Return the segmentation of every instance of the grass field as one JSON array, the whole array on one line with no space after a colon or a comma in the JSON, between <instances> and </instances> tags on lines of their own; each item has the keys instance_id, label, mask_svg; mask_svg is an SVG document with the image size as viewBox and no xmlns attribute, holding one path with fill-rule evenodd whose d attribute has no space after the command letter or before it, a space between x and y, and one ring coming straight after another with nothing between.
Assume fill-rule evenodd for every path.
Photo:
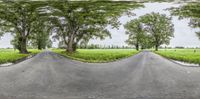
<instances>
[{"instance_id":1,"label":"grass field","mask_svg":"<svg viewBox=\"0 0 200 99\"><path fill-rule=\"evenodd\" d=\"M53 51L57 53L65 56L69 58L85 62L97 63L104 62L108 62L113 61L124 58L131 56L137 53L138 53L138 51L131 49L78 49L76 53L70 54L65 52L65 50L59 49L54 49Z\"/></svg>"},{"instance_id":2,"label":"grass field","mask_svg":"<svg viewBox=\"0 0 200 99\"><path fill-rule=\"evenodd\" d=\"M200 49L170 49L164 50L165 49L161 50L160 50L157 52L156 53L161 55L162 56L167 57L165 58L169 58L175 60L186 62L191 63L200 64Z\"/></svg>"},{"instance_id":3,"label":"grass field","mask_svg":"<svg viewBox=\"0 0 200 99\"><path fill-rule=\"evenodd\" d=\"M15 52L14 49L0 49L0 64L12 62L16 62L15 61L28 56L32 54L36 54L40 52L39 50L32 49L28 49L30 50L28 51L32 53L28 54L20 54L19 51L16 50Z\"/></svg>"}]
</instances>

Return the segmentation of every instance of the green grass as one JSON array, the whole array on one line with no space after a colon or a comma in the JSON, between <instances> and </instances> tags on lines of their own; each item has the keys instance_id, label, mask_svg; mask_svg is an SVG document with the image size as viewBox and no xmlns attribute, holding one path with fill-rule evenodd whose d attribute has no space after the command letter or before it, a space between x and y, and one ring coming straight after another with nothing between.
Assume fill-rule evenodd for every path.
<instances>
[{"instance_id":1,"label":"green grass","mask_svg":"<svg viewBox=\"0 0 200 99\"><path fill-rule=\"evenodd\" d=\"M186 62L191 63L200 64L200 49L170 49L165 50L163 49L164 50L160 50L155 53L159 54L160 54L160 55L165 57L168 58L175 60ZM195 50L197 51L195 52L194 50Z\"/></svg>"},{"instance_id":2,"label":"green grass","mask_svg":"<svg viewBox=\"0 0 200 99\"><path fill-rule=\"evenodd\" d=\"M31 49L28 51L32 53L28 54L20 54L19 51L16 50L15 52L14 49L0 49L0 64L12 62L14 62L18 60L26 57L33 54L37 54L38 53L42 51L40 51L35 49Z\"/></svg>"},{"instance_id":3,"label":"green grass","mask_svg":"<svg viewBox=\"0 0 200 99\"><path fill-rule=\"evenodd\" d=\"M54 49L53 51L57 53L65 56L69 58L85 62L95 63L108 62L113 61L124 58L129 57L137 53L138 53L138 51L131 49L78 49L77 52L73 53L74 54L66 53L65 50L59 49Z\"/></svg>"}]
</instances>

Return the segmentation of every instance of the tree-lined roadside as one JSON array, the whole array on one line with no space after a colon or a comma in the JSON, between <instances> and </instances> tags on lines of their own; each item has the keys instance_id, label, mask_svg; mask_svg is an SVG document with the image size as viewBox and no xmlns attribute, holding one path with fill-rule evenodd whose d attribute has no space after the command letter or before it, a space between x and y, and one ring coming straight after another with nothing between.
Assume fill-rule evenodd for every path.
<instances>
[{"instance_id":1,"label":"tree-lined roadside","mask_svg":"<svg viewBox=\"0 0 200 99\"><path fill-rule=\"evenodd\" d=\"M14 49L18 49L20 53L25 54L29 54L27 48L36 48L40 50L47 48L51 48L53 40L58 40L60 45L64 47L66 51L59 54L63 54L75 56L80 56L76 54L80 51L76 49L83 48L99 48L95 45L92 45L89 47L86 46L91 39L97 39L97 38L102 40L108 37L112 37L111 33L108 30L107 26L117 29L122 25L118 19L123 15L134 16L134 9L138 8L143 7L143 3L140 3L128 1L67 1L25 1L0 1L0 36L6 33L11 33L14 37L11 43L14 47ZM171 39L174 35L174 29L172 21L172 17L163 14L152 12L139 17L128 22L124 26L126 33L128 36L126 43L131 46L130 48L136 48L136 50L144 49L153 48L157 51L161 45L168 45ZM199 28L199 16L199 3L189 3L182 6L175 8L168 9L171 11L171 16L179 16L180 19L185 18L191 18L189 25L194 28ZM119 47L109 46L109 48L117 48ZM197 35L199 38L200 34L197 31ZM95 56L94 59L101 56ZM123 46L123 48L128 48L128 47Z\"/></svg>"},{"instance_id":2,"label":"tree-lined roadside","mask_svg":"<svg viewBox=\"0 0 200 99\"><path fill-rule=\"evenodd\" d=\"M120 24L118 20L119 17L124 14L133 15L130 11L137 8L141 7L143 5L135 2L125 1L127 2L119 1L2 1L0 4L0 27L1 33L11 33L14 35L14 39L12 43L16 49L18 49L20 53L28 53L27 48L28 44L31 43L30 45L35 46L39 49L43 49L46 47L51 46L50 35L53 35L53 38L58 40L66 46L66 51L71 53L76 51L77 44L83 44L88 43L90 39L97 38L104 39L107 37L111 37L110 32L106 28L108 25L114 28L118 28Z\"/></svg>"},{"instance_id":3,"label":"tree-lined roadside","mask_svg":"<svg viewBox=\"0 0 200 99\"><path fill-rule=\"evenodd\" d=\"M129 12L134 9L142 6L142 5L132 2L114 1L85 1L83 2L52 2L54 3L50 6L56 10L53 10L51 14L55 17L51 17L51 21L54 26L55 31L57 32L55 36L58 40L65 45L66 45L66 51L70 53L72 53L76 51L78 43L79 44L87 44L90 40L91 39L98 38L102 40L106 38L107 37L111 37L111 35L109 31L105 28L109 25L114 28L118 28L120 24L118 20L119 17L123 14L133 15L132 14L132 12Z\"/></svg>"},{"instance_id":4,"label":"tree-lined roadside","mask_svg":"<svg viewBox=\"0 0 200 99\"><path fill-rule=\"evenodd\" d=\"M179 7L175 7L168 9L171 13L172 16L178 16L180 20L185 18L190 19L190 22L188 24L190 27L199 29L200 27L200 3L198 2L190 2L192 3L188 3ZM158 54L167 58L180 61L185 62L191 63L200 64L200 54L199 49L180 49L178 50L174 49L172 50L164 50L156 52ZM200 40L200 33L198 30L196 33L196 35Z\"/></svg>"}]
</instances>

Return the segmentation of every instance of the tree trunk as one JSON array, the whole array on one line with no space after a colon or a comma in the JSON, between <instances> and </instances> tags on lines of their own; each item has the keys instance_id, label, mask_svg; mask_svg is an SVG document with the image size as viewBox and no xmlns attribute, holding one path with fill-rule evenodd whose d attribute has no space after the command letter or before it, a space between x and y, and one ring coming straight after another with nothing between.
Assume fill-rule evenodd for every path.
<instances>
[{"instance_id":1,"label":"tree trunk","mask_svg":"<svg viewBox=\"0 0 200 99\"><path fill-rule=\"evenodd\" d=\"M74 41L74 36L72 34L68 40L67 47L66 51L70 53L76 52L75 51L76 49L76 45L73 44L75 44Z\"/></svg>"},{"instance_id":2,"label":"tree trunk","mask_svg":"<svg viewBox=\"0 0 200 99\"><path fill-rule=\"evenodd\" d=\"M42 50L41 46L39 44L38 46L38 50Z\"/></svg>"},{"instance_id":3,"label":"tree trunk","mask_svg":"<svg viewBox=\"0 0 200 99\"><path fill-rule=\"evenodd\" d=\"M71 42L69 43L68 43L66 51L70 53L71 53L75 52L77 48L75 47L77 47L76 44L76 43Z\"/></svg>"},{"instance_id":4,"label":"tree trunk","mask_svg":"<svg viewBox=\"0 0 200 99\"><path fill-rule=\"evenodd\" d=\"M42 50L42 45L40 41L38 39L38 45L37 43L38 49L38 50Z\"/></svg>"},{"instance_id":5,"label":"tree trunk","mask_svg":"<svg viewBox=\"0 0 200 99\"><path fill-rule=\"evenodd\" d=\"M20 53L27 54L28 52L26 47L27 43L27 39L23 37L20 37L19 40L19 49Z\"/></svg>"},{"instance_id":6,"label":"tree trunk","mask_svg":"<svg viewBox=\"0 0 200 99\"><path fill-rule=\"evenodd\" d=\"M158 50L159 45L157 43L155 46L155 51L159 51Z\"/></svg>"},{"instance_id":7,"label":"tree trunk","mask_svg":"<svg viewBox=\"0 0 200 99\"><path fill-rule=\"evenodd\" d=\"M66 51L70 53L73 53L73 42L68 42Z\"/></svg>"},{"instance_id":8,"label":"tree trunk","mask_svg":"<svg viewBox=\"0 0 200 99\"><path fill-rule=\"evenodd\" d=\"M73 51L75 52L77 48L77 43L75 43L77 42L73 43Z\"/></svg>"},{"instance_id":9,"label":"tree trunk","mask_svg":"<svg viewBox=\"0 0 200 99\"><path fill-rule=\"evenodd\" d=\"M136 44L135 46L137 51L139 51L139 44Z\"/></svg>"}]
</instances>

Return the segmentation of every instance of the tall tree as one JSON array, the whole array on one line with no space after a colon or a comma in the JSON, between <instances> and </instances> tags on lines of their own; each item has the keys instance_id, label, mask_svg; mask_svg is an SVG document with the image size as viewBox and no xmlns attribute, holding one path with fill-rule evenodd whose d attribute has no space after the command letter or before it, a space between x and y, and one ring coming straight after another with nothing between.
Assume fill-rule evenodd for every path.
<instances>
[{"instance_id":1,"label":"tall tree","mask_svg":"<svg viewBox=\"0 0 200 99\"><path fill-rule=\"evenodd\" d=\"M190 19L189 27L190 26L194 28L200 28L200 2L196 2L194 3L189 3L185 5L175 8L174 7L170 9L172 15L179 16L179 19L187 18L191 18ZM198 32L196 32L198 37L199 37L200 40L200 31Z\"/></svg>"},{"instance_id":2,"label":"tall tree","mask_svg":"<svg viewBox=\"0 0 200 99\"><path fill-rule=\"evenodd\" d=\"M172 22L171 23L171 18L167 17L165 14L161 14L152 12L151 14L147 14L145 15L140 17L145 28L145 31L149 33L151 37L153 42L152 43L154 44L156 52L157 50L158 52L158 47L163 44L169 44L171 37L173 37L174 28L172 27L174 26Z\"/></svg>"},{"instance_id":3,"label":"tall tree","mask_svg":"<svg viewBox=\"0 0 200 99\"><path fill-rule=\"evenodd\" d=\"M15 38L18 44L17 45L20 52L21 53L28 53L27 49L26 47L28 38L31 33L33 29L33 22L37 21L37 17L38 11L37 13L38 7L41 7L42 3L43 2L37 1L12 1L8 0L10 1L4 1L0 2L0 12L1 30L5 32L9 31L15 35ZM6 28L1 28L4 27Z\"/></svg>"},{"instance_id":4,"label":"tall tree","mask_svg":"<svg viewBox=\"0 0 200 99\"><path fill-rule=\"evenodd\" d=\"M141 45L143 40L144 40L144 37L145 33L144 35L145 32L142 25L140 20L138 19L133 19L135 20L131 20L131 21L126 23L124 26L126 30L126 35L127 33L129 37L128 40L125 41L130 45L135 45L136 50L139 50L139 46Z\"/></svg>"},{"instance_id":5,"label":"tall tree","mask_svg":"<svg viewBox=\"0 0 200 99\"><path fill-rule=\"evenodd\" d=\"M106 37L110 36L110 35L109 31L105 28L109 25L113 26L114 27L118 27L119 23L118 19L121 14L125 12L127 12L132 8L136 8L141 6L142 5L131 2L126 2L98 1L83 1L85 2L79 1L52 1L51 5L53 10L51 10L52 14L51 17L52 23L56 24L54 29L57 31L57 38L61 37L64 42L67 46L67 47L66 51L71 52L72 52L76 51L76 47L78 43L83 42L87 42L91 39L94 38L98 38L103 39Z\"/></svg>"},{"instance_id":6,"label":"tall tree","mask_svg":"<svg viewBox=\"0 0 200 99\"><path fill-rule=\"evenodd\" d=\"M52 43L51 38L50 40L51 30L51 26L47 18L45 17L38 17L38 20L34 22L33 28L34 28L32 32L33 32L30 36L30 41L33 46L37 46L37 47L39 50L44 49L47 47L50 47Z\"/></svg>"}]
</instances>

